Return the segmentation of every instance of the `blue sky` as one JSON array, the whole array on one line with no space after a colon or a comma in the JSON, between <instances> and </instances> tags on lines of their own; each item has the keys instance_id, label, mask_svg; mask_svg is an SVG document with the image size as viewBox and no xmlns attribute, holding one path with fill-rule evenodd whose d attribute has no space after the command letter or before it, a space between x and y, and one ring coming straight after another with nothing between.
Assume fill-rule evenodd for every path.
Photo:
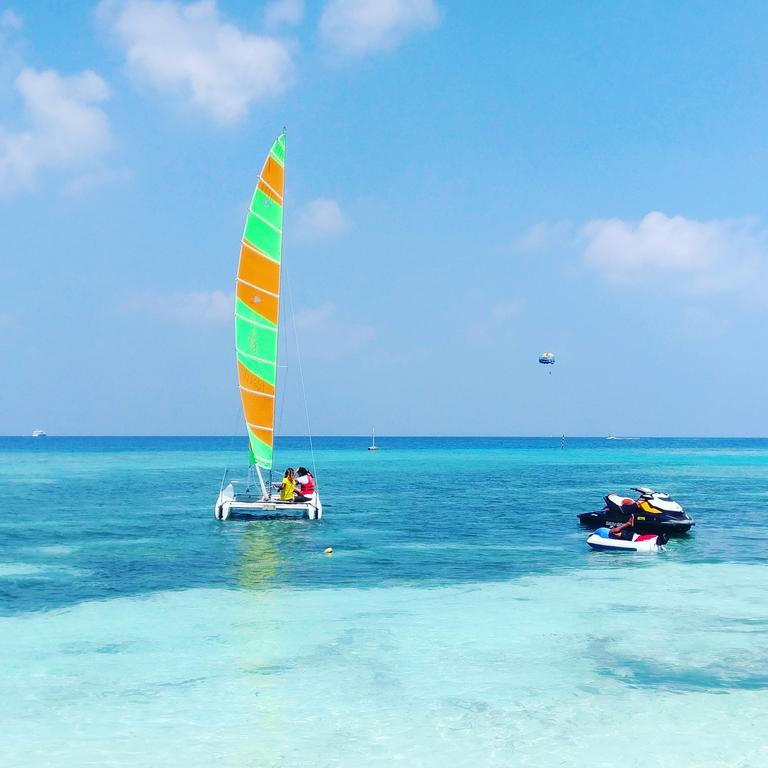
<instances>
[{"instance_id":1,"label":"blue sky","mask_svg":"<svg viewBox=\"0 0 768 768\"><path fill-rule=\"evenodd\" d=\"M446 0L204 1L112 0L61 4L29 0L0 8L0 434L25 434L40 426L55 434L231 434L242 430L234 370L231 298L245 208L265 152L283 125L288 126L285 275L291 289L314 430L326 434L363 434L374 424L382 434L767 435L768 224L767 65L764 42L768 8L764 3L515 2L472 4ZM295 351L288 347L283 432L303 431ZM552 375L535 361L548 349L558 356Z\"/></svg>"}]
</instances>

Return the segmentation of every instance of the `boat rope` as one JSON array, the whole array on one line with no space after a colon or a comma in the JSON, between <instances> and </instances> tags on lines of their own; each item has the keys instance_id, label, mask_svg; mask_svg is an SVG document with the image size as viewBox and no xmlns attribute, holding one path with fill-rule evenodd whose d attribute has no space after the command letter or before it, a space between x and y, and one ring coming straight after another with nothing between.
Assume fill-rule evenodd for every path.
<instances>
[{"instance_id":1,"label":"boat rope","mask_svg":"<svg viewBox=\"0 0 768 768\"><path fill-rule=\"evenodd\" d=\"M282 368L284 372L282 378L282 385L279 389L279 412L273 433L273 437L283 433L284 423L284 412L289 376L289 367L286 365L282 366L278 365L276 372L276 382ZM282 339L283 355L283 359L287 361L288 351L288 347L286 335L282 334L278 339Z\"/></svg>"},{"instance_id":2,"label":"boat rope","mask_svg":"<svg viewBox=\"0 0 768 768\"><path fill-rule=\"evenodd\" d=\"M315 479L316 493L319 488L312 434L306 390L302 364L301 351L295 318L295 308L293 298L293 294L290 282L286 277L286 291L288 298L293 329L297 358L297 366L303 399L312 466L312 471Z\"/></svg>"}]
</instances>

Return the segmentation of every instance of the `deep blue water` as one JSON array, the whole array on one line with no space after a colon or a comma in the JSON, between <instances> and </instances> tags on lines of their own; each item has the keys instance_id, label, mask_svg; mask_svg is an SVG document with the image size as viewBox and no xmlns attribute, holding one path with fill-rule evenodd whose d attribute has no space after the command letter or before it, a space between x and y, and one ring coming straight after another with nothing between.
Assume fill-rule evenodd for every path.
<instances>
[{"instance_id":1,"label":"deep blue water","mask_svg":"<svg viewBox=\"0 0 768 768\"><path fill-rule=\"evenodd\" d=\"M319 438L314 442L326 512L320 524L215 522L211 511L224 467L241 465L244 441L234 438L0 438L0 536L0 562L46 565L49 546L72 548L67 564L78 576L28 574L0 581L0 609L5 613L44 610L82 601L201 586L318 587L444 584L506 580L533 573L586 567L590 561L575 514L601 506L603 494L641 484L665 490L682 503L698 523L690 537L673 543L674 554L688 562L767 562L765 523L768 500L768 440L742 439L567 439L564 449L559 438L381 438L382 451L366 452L367 438ZM276 451L286 464L310 463L306 439L285 437ZM337 551L333 566L313 556L330 544Z\"/></svg>"}]
</instances>

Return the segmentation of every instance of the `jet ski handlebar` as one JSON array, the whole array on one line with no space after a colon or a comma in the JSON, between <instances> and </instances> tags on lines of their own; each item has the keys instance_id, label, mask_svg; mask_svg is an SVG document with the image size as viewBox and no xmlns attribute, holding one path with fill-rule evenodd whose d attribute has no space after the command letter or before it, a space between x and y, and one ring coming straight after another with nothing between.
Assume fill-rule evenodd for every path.
<instances>
[{"instance_id":1,"label":"jet ski handlebar","mask_svg":"<svg viewBox=\"0 0 768 768\"><path fill-rule=\"evenodd\" d=\"M667 499L669 498L669 495L663 492L659 492L649 488L645 487L638 487L630 489L642 494L640 496L650 499L654 498Z\"/></svg>"}]
</instances>

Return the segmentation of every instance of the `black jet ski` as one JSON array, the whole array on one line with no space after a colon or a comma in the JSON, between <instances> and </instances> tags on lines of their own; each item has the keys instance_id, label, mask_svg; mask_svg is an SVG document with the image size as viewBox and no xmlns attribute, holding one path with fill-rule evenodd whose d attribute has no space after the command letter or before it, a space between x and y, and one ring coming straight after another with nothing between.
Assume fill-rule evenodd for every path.
<instances>
[{"instance_id":1,"label":"black jet ski","mask_svg":"<svg viewBox=\"0 0 768 768\"><path fill-rule=\"evenodd\" d=\"M634 515L634 531L639 534L656 534L677 535L687 533L695 523L679 504L664 493L641 487L632 489L641 495L636 499L626 498L614 493L605 496L605 507L598 511L578 514L581 523L593 529L604 527L608 523L623 523L628 521L630 515Z\"/></svg>"}]
</instances>

